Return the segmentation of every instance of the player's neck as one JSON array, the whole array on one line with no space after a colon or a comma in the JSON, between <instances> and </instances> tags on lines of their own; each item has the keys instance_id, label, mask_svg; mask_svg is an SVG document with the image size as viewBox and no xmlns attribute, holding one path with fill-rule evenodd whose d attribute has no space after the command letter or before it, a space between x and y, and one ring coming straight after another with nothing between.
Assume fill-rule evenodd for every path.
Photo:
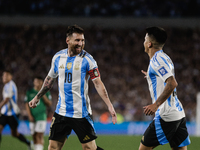
<instances>
[{"instance_id":1,"label":"player's neck","mask_svg":"<svg viewBox=\"0 0 200 150\"><path fill-rule=\"evenodd\" d=\"M70 50L68 48L68 52L67 52L69 57L73 57L79 54L75 54Z\"/></svg>"},{"instance_id":2,"label":"player's neck","mask_svg":"<svg viewBox=\"0 0 200 150\"><path fill-rule=\"evenodd\" d=\"M2 83L6 84L10 82L11 80L12 79L5 81Z\"/></svg>"},{"instance_id":3,"label":"player's neck","mask_svg":"<svg viewBox=\"0 0 200 150\"><path fill-rule=\"evenodd\" d=\"M150 49L148 54L150 58L151 59L157 51L160 51L162 49L157 49L151 48L153 49Z\"/></svg>"},{"instance_id":4,"label":"player's neck","mask_svg":"<svg viewBox=\"0 0 200 150\"><path fill-rule=\"evenodd\" d=\"M41 89L38 87L34 87L35 90L38 91Z\"/></svg>"}]
</instances>

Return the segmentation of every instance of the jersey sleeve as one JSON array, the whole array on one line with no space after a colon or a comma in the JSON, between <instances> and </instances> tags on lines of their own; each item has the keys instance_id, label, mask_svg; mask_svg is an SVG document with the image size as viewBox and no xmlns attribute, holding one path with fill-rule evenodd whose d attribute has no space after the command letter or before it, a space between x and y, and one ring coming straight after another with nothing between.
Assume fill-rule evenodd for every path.
<instances>
[{"instance_id":1,"label":"jersey sleeve","mask_svg":"<svg viewBox=\"0 0 200 150\"><path fill-rule=\"evenodd\" d=\"M87 70L89 74L91 79L93 80L97 78L98 77L100 77L100 75L97 64L93 57L91 55L87 55L86 58L88 62L88 65Z\"/></svg>"},{"instance_id":2,"label":"jersey sleeve","mask_svg":"<svg viewBox=\"0 0 200 150\"><path fill-rule=\"evenodd\" d=\"M170 67L170 64L167 63L167 61L163 61L161 58L157 58L159 59L153 60L151 61L151 65L153 69L160 78L165 82L167 78L168 79L170 76L174 76L172 69L174 68Z\"/></svg>"},{"instance_id":3,"label":"jersey sleeve","mask_svg":"<svg viewBox=\"0 0 200 150\"><path fill-rule=\"evenodd\" d=\"M50 76L52 78L56 78L58 75L58 64L60 57L56 55L54 55L53 59L52 57L51 67L49 71L48 76Z\"/></svg>"},{"instance_id":4,"label":"jersey sleeve","mask_svg":"<svg viewBox=\"0 0 200 150\"><path fill-rule=\"evenodd\" d=\"M6 84L4 88L5 93L4 91L4 97L7 98L12 98L13 92L11 84Z\"/></svg>"}]
</instances>

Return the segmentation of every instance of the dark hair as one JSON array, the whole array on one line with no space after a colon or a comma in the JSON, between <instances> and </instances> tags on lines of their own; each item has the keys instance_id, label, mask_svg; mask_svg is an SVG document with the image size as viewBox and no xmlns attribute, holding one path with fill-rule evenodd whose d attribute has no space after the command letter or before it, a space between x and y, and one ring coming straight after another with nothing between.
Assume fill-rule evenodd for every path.
<instances>
[{"instance_id":1,"label":"dark hair","mask_svg":"<svg viewBox=\"0 0 200 150\"><path fill-rule=\"evenodd\" d=\"M154 38L159 44L165 44L165 43L167 39L167 34L165 30L163 28L159 27L148 27L150 28L146 28L146 33L148 33L148 35L150 38Z\"/></svg>"},{"instance_id":2,"label":"dark hair","mask_svg":"<svg viewBox=\"0 0 200 150\"><path fill-rule=\"evenodd\" d=\"M13 71L9 69L6 69L2 72L10 73L8 74L13 75Z\"/></svg>"},{"instance_id":3,"label":"dark hair","mask_svg":"<svg viewBox=\"0 0 200 150\"><path fill-rule=\"evenodd\" d=\"M74 33L84 34L84 30L82 28L77 25L72 25L74 26L68 26L66 34L67 37L72 35Z\"/></svg>"},{"instance_id":4,"label":"dark hair","mask_svg":"<svg viewBox=\"0 0 200 150\"><path fill-rule=\"evenodd\" d=\"M34 79L38 79L43 81L43 78L40 76L35 76Z\"/></svg>"}]
</instances>

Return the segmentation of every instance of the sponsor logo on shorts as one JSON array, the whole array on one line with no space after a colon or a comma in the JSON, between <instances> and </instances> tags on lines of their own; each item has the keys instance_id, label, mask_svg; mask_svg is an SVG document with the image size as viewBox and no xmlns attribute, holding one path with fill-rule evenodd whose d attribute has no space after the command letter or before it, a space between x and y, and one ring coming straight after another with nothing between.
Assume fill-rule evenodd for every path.
<instances>
[{"instance_id":1,"label":"sponsor logo on shorts","mask_svg":"<svg viewBox=\"0 0 200 150\"><path fill-rule=\"evenodd\" d=\"M87 135L86 135L83 140L84 141L86 141L90 139L91 138Z\"/></svg>"},{"instance_id":2,"label":"sponsor logo on shorts","mask_svg":"<svg viewBox=\"0 0 200 150\"><path fill-rule=\"evenodd\" d=\"M144 135L141 140L144 142Z\"/></svg>"}]
</instances>

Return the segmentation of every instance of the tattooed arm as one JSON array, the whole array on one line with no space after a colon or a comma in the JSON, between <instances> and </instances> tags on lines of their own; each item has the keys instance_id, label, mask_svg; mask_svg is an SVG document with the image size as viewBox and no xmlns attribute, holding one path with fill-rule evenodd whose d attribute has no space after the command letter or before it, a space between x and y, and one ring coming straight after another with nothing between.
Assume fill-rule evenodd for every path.
<instances>
[{"instance_id":1,"label":"tattooed arm","mask_svg":"<svg viewBox=\"0 0 200 150\"><path fill-rule=\"evenodd\" d=\"M117 121L117 118L115 110L108 96L107 90L106 89L103 83L100 78L101 77L98 77L94 80L93 81L94 85L98 93L103 100L106 104L110 113L112 117L112 121L114 125Z\"/></svg>"},{"instance_id":2,"label":"tattooed arm","mask_svg":"<svg viewBox=\"0 0 200 150\"><path fill-rule=\"evenodd\" d=\"M162 93L158 98L155 103L152 104L147 106L143 107L144 109L144 113L147 115L153 115L157 110L159 106L167 100L172 93L175 88L176 88L178 84L173 76L169 77L166 81L166 85L163 92Z\"/></svg>"},{"instance_id":3,"label":"tattooed arm","mask_svg":"<svg viewBox=\"0 0 200 150\"><path fill-rule=\"evenodd\" d=\"M156 104L158 108L165 100L167 100L172 93L175 88L176 88L178 84L173 76L169 77L166 81L166 84L165 88L163 92L156 101Z\"/></svg>"},{"instance_id":4,"label":"tattooed arm","mask_svg":"<svg viewBox=\"0 0 200 150\"><path fill-rule=\"evenodd\" d=\"M42 98L43 95L52 88L54 81L55 83L56 78L52 78L48 76L45 78L45 79L42 87L38 93L29 103L29 107L34 108L36 107L38 102L39 102L40 98Z\"/></svg>"}]
</instances>

